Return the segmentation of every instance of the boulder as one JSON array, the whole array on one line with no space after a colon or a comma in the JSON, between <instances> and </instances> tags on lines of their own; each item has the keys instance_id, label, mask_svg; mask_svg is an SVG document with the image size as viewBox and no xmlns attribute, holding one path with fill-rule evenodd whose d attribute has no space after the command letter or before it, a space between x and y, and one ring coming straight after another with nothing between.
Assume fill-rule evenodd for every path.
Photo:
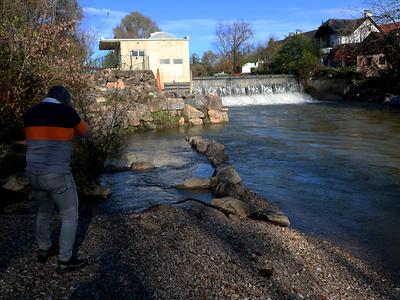
<instances>
[{"instance_id":1,"label":"boulder","mask_svg":"<svg viewBox=\"0 0 400 300\"><path fill-rule=\"evenodd\" d=\"M135 111L127 111L127 117L128 125L130 126L137 127L141 124L140 119L140 118L139 114Z\"/></svg>"},{"instance_id":2,"label":"boulder","mask_svg":"<svg viewBox=\"0 0 400 300\"><path fill-rule=\"evenodd\" d=\"M137 113L139 117L140 120L146 122L152 122L153 120L153 118L150 111L149 110L147 105L143 104L136 104L134 109Z\"/></svg>"},{"instance_id":3,"label":"boulder","mask_svg":"<svg viewBox=\"0 0 400 300\"><path fill-rule=\"evenodd\" d=\"M109 160L105 162L104 167L104 171L108 173L114 173L121 172L129 170L128 163L126 159L116 160Z\"/></svg>"},{"instance_id":4,"label":"boulder","mask_svg":"<svg viewBox=\"0 0 400 300\"><path fill-rule=\"evenodd\" d=\"M203 119L201 118L190 118L189 120L189 124L193 126L199 126L203 125Z\"/></svg>"},{"instance_id":5,"label":"boulder","mask_svg":"<svg viewBox=\"0 0 400 300\"><path fill-rule=\"evenodd\" d=\"M222 164L223 162L227 160L227 158L225 154L224 153L224 145L216 142L214 141L213 141L208 144L207 149L205 153L206 155L209 159L215 165L213 166L218 166Z\"/></svg>"},{"instance_id":6,"label":"boulder","mask_svg":"<svg viewBox=\"0 0 400 300\"><path fill-rule=\"evenodd\" d=\"M225 165L217 168L216 173L216 177L222 180L232 184L239 184L241 181L241 177L233 167L229 165Z\"/></svg>"},{"instance_id":7,"label":"boulder","mask_svg":"<svg viewBox=\"0 0 400 300\"><path fill-rule=\"evenodd\" d=\"M185 104L182 98L167 98L166 100L162 102L162 110L168 110L166 111L177 110L182 110L185 108Z\"/></svg>"},{"instance_id":8,"label":"boulder","mask_svg":"<svg viewBox=\"0 0 400 300\"><path fill-rule=\"evenodd\" d=\"M210 94L205 98L207 99L206 106L208 110L219 110L223 108L223 105L222 100L220 96L216 94Z\"/></svg>"},{"instance_id":9,"label":"boulder","mask_svg":"<svg viewBox=\"0 0 400 300\"><path fill-rule=\"evenodd\" d=\"M185 122L185 118L183 117L181 117L178 121L178 125L182 127L183 125L184 127Z\"/></svg>"},{"instance_id":10,"label":"boulder","mask_svg":"<svg viewBox=\"0 0 400 300\"><path fill-rule=\"evenodd\" d=\"M185 103L183 113L189 120L193 118L204 118L205 116L203 112L190 105L186 104Z\"/></svg>"},{"instance_id":11,"label":"boulder","mask_svg":"<svg viewBox=\"0 0 400 300\"><path fill-rule=\"evenodd\" d=\"M211 203L226 210L232 210L236 216L237 216L241 219L246 219L249 212L249 208L248 204L242 201L232 197L226 197L224 198L219 198L213 199Z\"/></svg>"},{"instance_id":12,"label":"boulder","mask_svg":"<svg viewBox=\"0 0 400 300\"><path fill-rule=\"evenodd\" d=\"M203 110L206 108L207 99L204 97L200 95L197 95L193 98L186 98L184 99L184 103L190 105L195 108L202 111Z\"/></svg>"},{"instance_id":13,"label":"boulder","mask_svg":"<svg viewBox=\"0 0 400 300\"><path fill-rule=\"evenodd\" d=\"M250 219L263 221L267 221L274 224L279 226L286 227L290 225L290 222L287 216L279 209L275 207L271 207L266 209L254 211L248 216Z\"/></svg>"},{"instance_id":14,"label":"boulder","mask_svg":"<svg viewBox=\"0 0 400 300\"><path fill-rule=\"evenodd\" d=\"M218 197L232 197L241 199L244 194L246 190L241 183L241 179L239 175L236 171L232 166L223 165L216 168L215 176L211 178L211 189L214 194Z\"/></svg>"},{"instance_id":15,"label":"boulder","mask_svg":"<svg viewBox=\"0 0 400 300\"><path fill-rule=\"evenodd\" d=\"M182 183L175 185L175 188L183 190L194 190L209 189L210 187L210 178L206 178L201 177L197 178L191 178L187 179Z\"/></svg>"},{"instance_id":16,"label":"boulder","mask_svg":"<svg viewBox=\"0 0 400 300\"><path fill-rule=\"evenodd\" d=\"M130 168L132 171L141 172L147 172L152 170L156 168L155 167L153 164L146 162L135 162L131 164Z\"/></svg>"},{"instance_id":17,"label":"boulder","mask_svg":"<svg viewBox=\"0 0 400 300\"><path fill-rule=\"evenodd\" d=\"M189 208L193 213L196 216L203 221L210 222L214 223L227 224L229 221L226 215L222 212L214 208L209 207L194 201L189 201L190 205Z\"/></svg>"},{"instance_id":18,"label":"boulder","mask_svg":"<svg viewBox=\"0 0 400 300\"><path fill-rule=\"evenodd\" d=\"M224 123L228 123L229 122L228 113L220 110L208 110L208 112L207 113L211 123L214 124Z\"/></svg>"}]
</instances>

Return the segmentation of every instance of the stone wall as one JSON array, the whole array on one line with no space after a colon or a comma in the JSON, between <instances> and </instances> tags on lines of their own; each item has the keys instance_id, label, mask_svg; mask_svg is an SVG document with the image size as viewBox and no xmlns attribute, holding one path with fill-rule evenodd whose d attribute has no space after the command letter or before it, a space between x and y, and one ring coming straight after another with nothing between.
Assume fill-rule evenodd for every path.
<instances>
[{"instance_id":1,"label":"stone wall","mask_svg":"<svg viewBox=\"0 0 400 300\"><path fill-rule=\"evenodd\" d=\"M310 80L306 83L305 87L305 91L309 94L314 98L320 100L344 100L346 96L350 90L352 86L351 80L346 79L318 79L314 80Z\"/></svg>"},{"instance_id":2,"label":"stone wall","mask_svg":"<svg viewBox=\"0 0 400 300\"><path fill-rule=\"evenodd\" d=\"M95 95L96 105L106 105L109 96L117 93L123 101L129 104L126 113L126 125L137 128L148 129L155 129L161 127L188 126L196 126L211 123L223 123L228 122L228 109L223 106L221 98L217 94L198 95L176 92L163 92L158 89L154 75L151 71L126 71L105 69L95 72L92 76L97 89Z\"/></svg>"}]
</instances>

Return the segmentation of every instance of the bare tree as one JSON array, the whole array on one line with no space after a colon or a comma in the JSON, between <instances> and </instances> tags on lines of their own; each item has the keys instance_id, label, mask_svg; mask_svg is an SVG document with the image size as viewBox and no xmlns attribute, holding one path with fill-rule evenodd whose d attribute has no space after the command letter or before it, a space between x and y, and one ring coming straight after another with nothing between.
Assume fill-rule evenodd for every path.
<instances>
[{"instance_id":1,"label":"bare tree","mask_svg":"<svg viewBox=\"0 0 400 300\"><path fill-rule=\"evenodd\" d=\"M148 38L152 32L156 32L161 30L156 23L148 17L143 15L138 12L134 12L126 16L125 16L119 25L113 29L116 38Z\"/></svg>"},{"instance_id":2,"label":"bare tree","mask_svg":"<svg viewBox=\"0 0 400 300\"><path fill-rule=\"evenodd\" d=\"M400 20L400 1L398 0L366 0L365 2L370 8L375 18L378 22L386 23L390 23L399 22Z\"/></svg>"},{"instance_id":3,"label":"bare tree","mask_svg":"<svg viewBox=\"0 0 400 300\"><path fill-rule=\"evenodd\" d=\"M215 33L216 37L215 44L222 56L231 61L233 71L237 71L238 67L239 57L243 51L246 47L247 43L254 35L253 31L250 24L243 21L237 21L233 23L218 23L216 29Z\"/></svg>"}]
</instances>

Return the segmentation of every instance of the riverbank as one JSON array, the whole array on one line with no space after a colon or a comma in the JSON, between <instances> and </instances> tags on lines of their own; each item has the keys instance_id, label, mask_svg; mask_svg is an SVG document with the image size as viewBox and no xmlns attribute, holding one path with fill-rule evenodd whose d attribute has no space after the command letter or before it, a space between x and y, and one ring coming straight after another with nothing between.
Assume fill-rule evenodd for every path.
<instances>
[{"instance_id":1,"label":"riverbank","mask_svg":"<svg viewBox=\"0 0 400 300\"><path fill-rule=\"evenodd\" d=\"M56 272L57 260L53 258L43 265L35 262L34 215L3 215L0 219L1 252L0 267L0 299L43 298L100 299L109 298L160 299L196 299L201 298L244 299L397 299L400 295L396 284L332 243L311 237L289 228L276 226L269 222L247 218L235 218L220 210L195 201L187 201L181 204L155 205L141 213L106 213L95 204L86 203L82 205L77 244L81 254L89 258L90 264L86 269L75 273L61 275ZM222 156L210 151L207 155L215 165L224 166ZM53 240L57 239L60 220L57 218L52 231ZM231 193L226 189L229 185L225 180L225 185L217 184L217 191ZM191 144L201 151L201 140L191 138ZM235 193L240 192L240 187L234 187ZM220 146L214 145L213 149L220 150ZM257 207L255 198L252 205Z\"/></svg>"},{"instance_id":2,"label":"riverbank","mask_svg":"<svg viewBox=\"0 0 400 300\"><path fill-rule=\"evenodd\" d=\"M393 283L344 251L328 242L315 239L290 229L248 219L236 224L231 222L215 210L196 203L182 207L170 205L155 206L140 214L118 214L106 215L98 213L95 208L82 209L77 242L81 253L89 258L90 264L85 270L63 275L56 273L56 259L52 258L45 264L36 263L33 231L34 215L4 216L0 219L1 249L0 298L5 299L58 298L80 299L131 298L138 299L197 299L201 298L246 299L393 299L400 296ZM57 231L53 230L53 238L57 237Z\"/></svg>"}]
</instances>

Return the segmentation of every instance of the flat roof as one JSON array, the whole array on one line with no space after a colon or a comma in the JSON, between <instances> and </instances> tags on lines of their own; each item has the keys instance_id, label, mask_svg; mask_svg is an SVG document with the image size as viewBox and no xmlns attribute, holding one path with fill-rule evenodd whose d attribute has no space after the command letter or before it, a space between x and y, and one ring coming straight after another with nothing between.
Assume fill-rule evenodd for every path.
<instances>
[{"instance_id":1,"label":"flat roof","mask_svg":"<svg viewBox=\"0 0 400 300\"><path fill-rule=\"evenodd\" d=\"M120 46L120 42L127 41L135 41L140 42L144 41L149 42L170 41L189 41L189 37L186 37L182 38L171 38L153 39L155 38L149 39L100 39L99 46L99 50L115 50L119 48Z\"/></svg>"}]
</instances>

